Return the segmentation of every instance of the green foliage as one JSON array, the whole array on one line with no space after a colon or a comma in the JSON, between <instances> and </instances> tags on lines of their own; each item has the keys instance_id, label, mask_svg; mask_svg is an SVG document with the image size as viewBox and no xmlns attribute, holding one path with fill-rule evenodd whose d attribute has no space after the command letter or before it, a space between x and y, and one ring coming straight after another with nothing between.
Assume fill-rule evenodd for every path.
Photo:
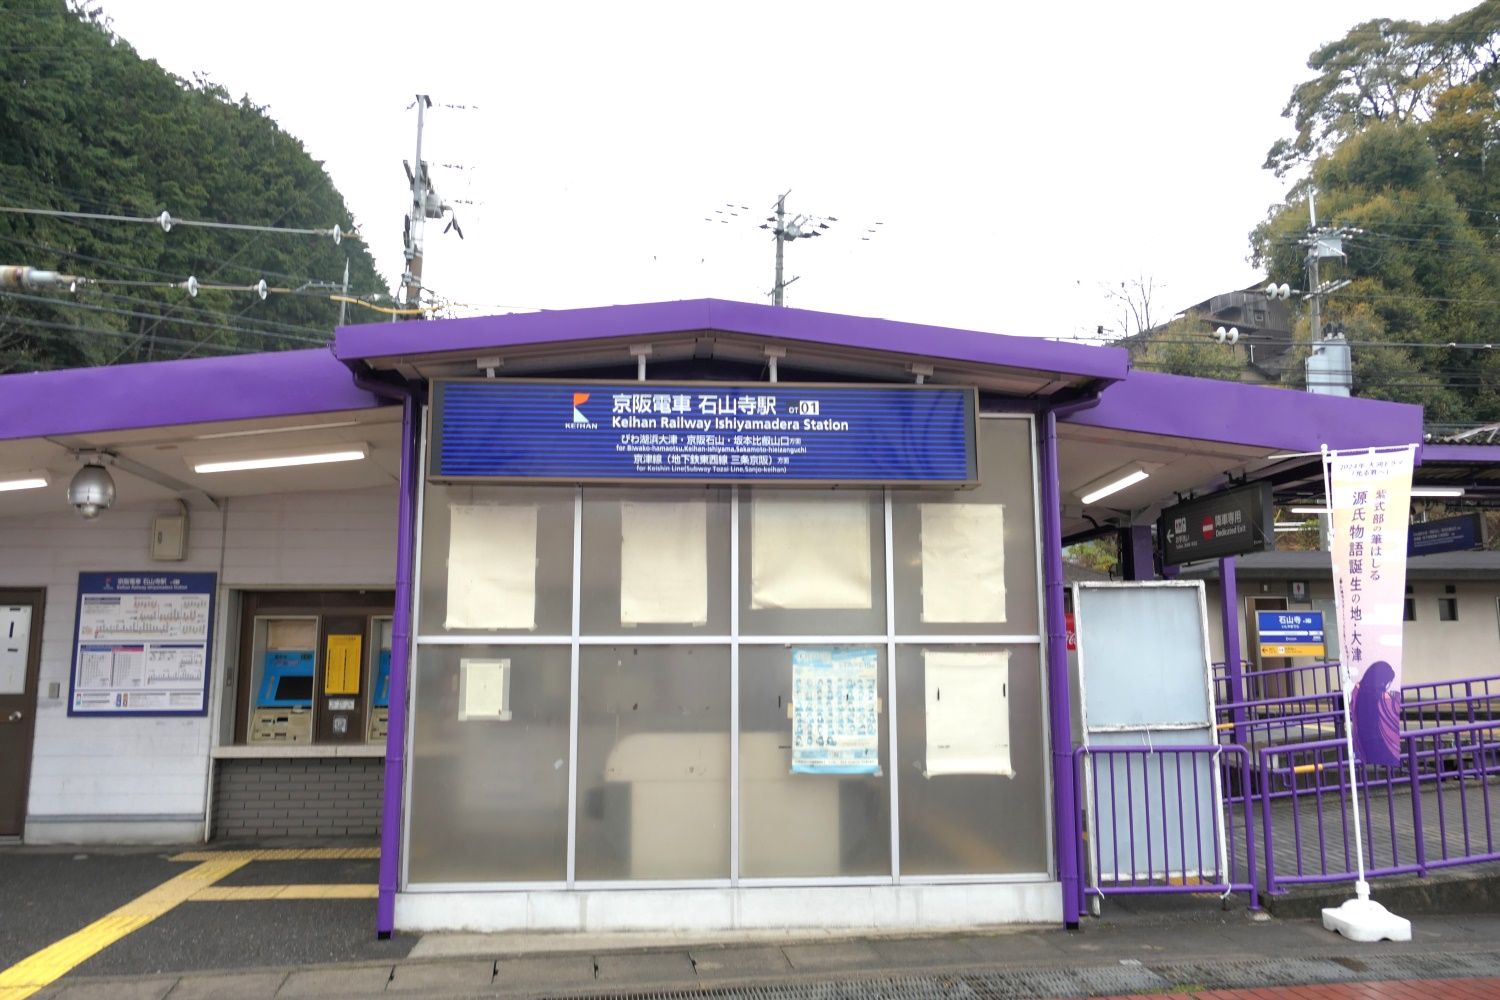
<instances>
[{"instance_id":1,"label":"green foliage","mask_svg":"<svg viewBox=\"0 0 1500 1000\"><path fill-rule=\"evenodd\" d=\"M1448 20L1429 23L1378 18L1356 25L1341 39L1322 46L1310 55L1308 65L1318 75L1296 87L1282 113L1293 120L1296 135L1279 141L1270 149L1265 166L1280 175L1329 152L1344 140L1376 122L1411 123L1431 120L1439 104L1454 88L1472 82L1494 91L1500 72L1500 0L1489 0Z\"/></svg>"},{"instance_id":2,"label":"green foliage","mask_svg":"<svg viewBox=\"0 0 1500 1000\"><path fill-rule=\"evenodd\" d=\"M1238 380L1244 368L1245 356L1241 349L1215 341L1208 333L1210 325L1205 318L1196 314L1186 314L1131 341L1129 345L1132 365L1146 370L1227 380Z\"/></svg>"},{"instance_id":3,"label":"green foliage","mask_svg":"<svg viewBox=\"0 0 1500 1000\"><path fill-rule=\"evenodd\" d=\"M1076 543L1063 548L1063 557L1066 562L1098 572L1113 575L1119 567L1120 555L1117 535L1111 534Z\"/></svg>"},{"instance_id":4,"label":"green foliage","mask_svg":"<svg viewBox=\"0 0 1500 1000\"><path fill-rule=\"evenodd\" d=\"M1295 90L1285 112L1296 122L1297 137L1277 144L1266 165L1279 173L1304 164L1310 171L1251 235L1253 257L1276 280L1303 289L1309 190L1316 190L1318 223L1351 229L1344 242L1345 261L1326 260L1320 280L1345 279L1350 283L1325 301L1322 322L1342 323L1353 346L1355 394L1424 405L1430 422L1459 423L1500 421L1500 352L1483 346L1500 343L1493 318L1500 297L1500 190L1491 190L1500 152L1500 0L1490 0L1443 22L1369 21L1314 53L1308 65L1319 74Z\"/></svg>"},{"instance_id":5,"label":"green foliage","mask_svg":"<svg viewBox=\"0 0 1500 1000\"><path fill-rule=\"evenodd\" d=\"M205 78L185 82L139 56L112 32L98 8L55 0L10 0L0 24L0 205L151 217L166 210L179 219L304 228L353 228L348 209L321 165L247 98L238 101ZM339 311L329 286L270 296L266 301L245 292L204 291L196 298L160 286L195 276L203 283L252 285L263 277L271 287L299 289L308 281L338 284L348 259L352 296L386 292L368 252L356 239L337 245L328 237L176 227L169 234L148 225L0 213L0 264L23 264L101 279L129 279L150 285L83 287L75 296L49 290L0 295L0 370L20 370L311 346L328 342ZM377 313L351 308L349 322L379 320Z\"/></svg>"}]
</instances>

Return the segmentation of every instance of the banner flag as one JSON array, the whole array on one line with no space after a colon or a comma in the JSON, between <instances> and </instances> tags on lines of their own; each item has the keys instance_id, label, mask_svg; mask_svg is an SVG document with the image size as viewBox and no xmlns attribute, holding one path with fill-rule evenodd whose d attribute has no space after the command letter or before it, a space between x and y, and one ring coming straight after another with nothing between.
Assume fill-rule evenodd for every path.
<instances>
[{"instance_id":1,"label":"banner flag","mask_svg":"<svg viewBox=\"0 0 1500 1000\"><path fill-rule=\"evenodd\" d=\"M1402 670L1402 637L1410 495L1415 446L1397 450L1327 455L1332 527L1330 541L1333 581L1337 604L1343 692L1347 703L1356 758L1364 763L1395 766L1400 763L1400 690Z\"/></svg>"}]
</instances>

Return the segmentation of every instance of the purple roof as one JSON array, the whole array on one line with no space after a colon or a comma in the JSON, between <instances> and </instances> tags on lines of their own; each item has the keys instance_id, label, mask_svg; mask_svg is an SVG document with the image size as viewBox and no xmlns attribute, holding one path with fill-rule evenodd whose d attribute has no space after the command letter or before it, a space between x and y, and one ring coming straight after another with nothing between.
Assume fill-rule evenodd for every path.
<instances>
[{"instance_id":1,"label":"purple roof","mask_svg":"<svg viewBox=\"0 0 1500 1000\"><path fill-rule=\"evenodd\" d=\"M1106 389L1098 406L1077 413L1066 420L1076 424L1230 443L1285 451L1316 452L1323 443L1334 449L1370 447L1422 441L1422 410L1419 406L1374 400L1319 395L1293 390L1134 370L1125 380Z\"/></svg>"},{"instance_id":2,"label":"purple roof","mask_svg":"<svg viewBox=\"0 0 1500 1000\"><path fill-rule=\"evenodd\" d=\"M343 361L449 353L479 353L513 347L712 330L830 346L993 365L1107 380L1123 378L1129 368L1126 350L1059 343L1046 340L713 299L706 299L431 321L413 321L343 327L336 330L335 353Z\"/></svg>"},{"instance_id":3,"label":"purple roof","mask_svg":"<svg viewBox=\"0 0 1500 1000\"><path fill-rule=\"evenodd\" d=\"M383 405L380 399L355 387L351 372L325 348L4 375L0 377L0 440L5 440L363 409Z\"/></svg>"},{"instance_id":4,"label":"purple roof","mask_svg":"<svg viewBox=\"0 0 1500 1000\"><path fill-rule=\"evenodd\" d=\"M1500 445L1484 444L1435 443L1424 446L1422 452L1423 462L1479 463L1483 464L1500 463Z\"/></svg>"}]
</instances>

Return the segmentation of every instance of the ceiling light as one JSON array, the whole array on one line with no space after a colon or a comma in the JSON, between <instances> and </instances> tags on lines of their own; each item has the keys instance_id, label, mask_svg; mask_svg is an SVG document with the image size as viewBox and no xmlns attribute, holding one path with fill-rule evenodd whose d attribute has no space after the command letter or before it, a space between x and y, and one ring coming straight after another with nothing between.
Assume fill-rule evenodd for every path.
<instances>
[{"instance_id":1,"label":"ceiling light","mask_svg":"<svg viewBox=\"0 0 1500 1000\"><path fill-rule=\"evenodd\" d=\"M1316 520L1307 520L1300 522L1287 522L1279 523L1274 526L1274 530L1278 533L1300 531L1318 524Z\"/></svg>"},{"instance_id":2,"label":"ceiling light","mask_svg":"<svg viewBox=\"0 0 1500 1000\"><path fill-rule=\"evenodd\" d=\"M1139 463L1132 463L1103 477L1085 485L1077 493L1081 502L1087 505L1118 492L1147 478L1150 473Z\"/></svg>"},{"instance_id":3,"label":"ceiling light","mask_svg":"<svg viewBox=\"0 0 1500 1000\"><path fill-rule=\"evenodd\" d=\"M359 425L356 419L343 421L245 430L221 432L196 435L194 440L207 440L254 436L314 430L341 428Z\"/></svg>"},{"instance_id":4,"label":"ceiling light","mask_svg":"<svg viewBox=\"0 0 1500 1000\"><path fill-rule=\"evenodd\" d=\"M1310 515L1328 515L1331 511L1325 506L1294 506L1287 509L1293 514Z\"/></svg>"},{"instance_id":5,"label":"ceiling light","mask_svg":"<svg viewBox=\"0 0 1500 1000\"><path fill-rule=\"evenodd\" d=\"M193 471L200 474L209 473L243 471L355 461L368 458L368 445L360 445L335 451L200 462L193 464Z\"/></svg>"},{"instance_id":6,"label":"ceiling light","mask_svg":"<svg viewBox=\"0 0 1500 1000\"><path fill-rule=\"evenodd\" d=\"M1451 498L1464 496L1465 490L1461 487L1423 487L1413 486L1410 492L1411 497L1432 498Z\"/></svg>"},{"instance_id":7,"label":"ceiling light","mask_svg":"<svg viewBox=\"0 0 1500 1000\"><path fill-rule=\"evenodd\" d=\"M25 471L23 472L0 473L0 492L15 491L48 487L50 480L48 474L43 471Z\"/></svg>"}]
</instances>

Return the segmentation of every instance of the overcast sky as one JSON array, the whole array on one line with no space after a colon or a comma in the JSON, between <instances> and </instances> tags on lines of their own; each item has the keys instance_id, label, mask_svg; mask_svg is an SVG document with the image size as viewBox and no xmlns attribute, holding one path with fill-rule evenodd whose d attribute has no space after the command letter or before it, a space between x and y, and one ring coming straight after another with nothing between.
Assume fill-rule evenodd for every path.
<instances>
[{"instance_id":1,"label":"overcast sky","mask_svg":"<svg viewBox=\"0 0 1500 1000\"><path fill-rule=\"evenodd\" d=\"M1017 334L1065 337L1119 325L1120 311L1104 290L1145 277L1159 317L1258 278L1248 259L1248 233L1287 187L1261 166L1268 147L1291 128L1279 114L1314 48L1373 16L1439 20L1473 4L1443 0L1272 0L1251 6L1213 2L1059 3L560 3L266 1L233 7L194 0L102 0L116 31L142 54L184 78L200 70L237 96L248 95L327 166L393 289L402 271L401 228L409 196L401 163L415 153L414 93L432 95L423 148L440 194L456 206L466 240L428 224L425 284L469 314L707 297L766 303L773 279L773 239L757 226L787 188L789 211L839 218L825 236L787 246L787 305ZM724 225L714 210L729 204L750 208Z\"/></svg>"}]
</instances>

